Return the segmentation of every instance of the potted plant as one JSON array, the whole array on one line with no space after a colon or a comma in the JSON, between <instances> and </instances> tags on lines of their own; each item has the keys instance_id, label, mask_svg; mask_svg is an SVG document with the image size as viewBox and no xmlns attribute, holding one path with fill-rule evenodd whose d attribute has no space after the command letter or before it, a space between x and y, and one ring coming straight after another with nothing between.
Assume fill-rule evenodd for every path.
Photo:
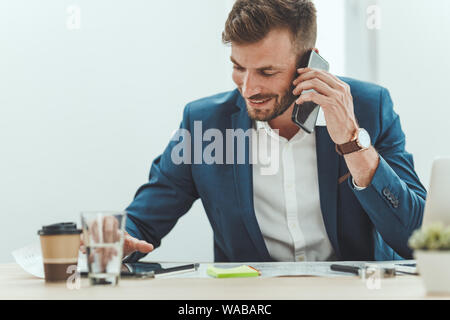
<instances>
[{"instance_id":1,"label":"potted plant","mask_svg":"<svg viewBox=\"0 0 450 320\"><path fill-rule=\"evenodd\" d=\"M409 246L414 250L414 257L417 262L417 268L423 280L428 293L450 293L450 226L446 226L442 223L432 223L434 224L425 225L420 229L414 231L408 242Z\"/></svg>"}]
</instances>

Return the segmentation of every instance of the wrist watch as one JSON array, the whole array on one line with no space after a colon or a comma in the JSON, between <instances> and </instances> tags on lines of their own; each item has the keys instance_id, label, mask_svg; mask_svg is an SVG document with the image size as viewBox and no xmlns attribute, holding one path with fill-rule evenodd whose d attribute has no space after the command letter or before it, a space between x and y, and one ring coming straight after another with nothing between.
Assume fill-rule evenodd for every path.
<instances>
[{"instance_id":1,"label":"wrist watch","mask_svg":"<svg viewBox=\"0 0 450 320\"><path fill-rule=\"evenodd\" d=\"M336 146L336 151L340 156L368 149L371 145L371 140L370 136L366 130L362 128L359 128L356 132L353 138L350 142L338 145L337 143Z\"/></svg>"}]
</instances>

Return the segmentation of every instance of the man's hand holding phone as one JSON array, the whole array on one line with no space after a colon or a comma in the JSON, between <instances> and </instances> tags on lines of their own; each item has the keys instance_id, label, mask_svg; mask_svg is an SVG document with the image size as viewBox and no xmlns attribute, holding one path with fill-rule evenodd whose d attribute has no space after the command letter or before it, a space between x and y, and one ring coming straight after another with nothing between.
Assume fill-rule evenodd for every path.
<instances>
[{"instance_id":1,"label":"man's hand holding phone","mask_svg":"<svg viewBox=\"0 0 450 320\"><path fill-rule=\"evenodd\" d=\"M311 134L314 130L320 110L320 105L312 101L305 101L300 104L297 98L292 115L292 121L307 133ZM297 77L297 71L306 68L318 70L329 71L329 63L324 58L319 55L316 49L307 52L302 56L298 64L298 68L303 68L297 70L296 75ZM298 79L296 76L293 83L293 96L304 94L310 91L314 91L314 89L300 91L294 86L299 84L294 81Z\"/></svg>"},{"instance_id":2,"label":"man's hand holding phone","mask_svg":"<svg viewBox=\"0 0 450 320\"><path fill-rule=\"evenodd\" d=\"M302 68L297 70L299 75L293 82L295 88L292 93L300 96L295 102L300 105L306 102L313 102L321 106L323 111L327 126L328 131L333 141L337 144L341 144L350 142L358 128L354 112L353 99L351 94L349 85L339 79L335 76L326 71L307 68ZM315 91L310 91L302 93L304 91L313 89Z\"/></svg>"},{"instance_id":3,"label":"man's hand holding phone","mask_svg":"<svg viewBox=\"0 0 450 320\"><path fill-rule=\"evenodd\" d=\"M297 70L299 75L293 82L294 87L293 94L301 96L295 101L299 105L308 102L312 102L321 106L324 114L328 132L331 138L336 145L340 145L348 143L352 141L359 129L354 110L353 98L351 92L350 86L346 83L330 73L326 71L309 68L301 68ZM344 157L355 185L365 188L370 185L379 163L379 157L377 151L371 146L364 152L357 152L345 155Z\"/></svg>"}]
</instances>

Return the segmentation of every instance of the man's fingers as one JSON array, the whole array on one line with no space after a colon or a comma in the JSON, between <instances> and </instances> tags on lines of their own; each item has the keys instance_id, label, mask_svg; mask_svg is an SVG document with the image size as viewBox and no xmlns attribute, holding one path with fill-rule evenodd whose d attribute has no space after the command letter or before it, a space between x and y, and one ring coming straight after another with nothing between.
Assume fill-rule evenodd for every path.
<instances>
[{"instance_id":1,"label":"man's fingers","mask_svg":"<svg viewBox=\"0 0 450 320\"><path fill-rule=\"evenodd\" d=\"M86 247L84 243L83 236L83 234L81 234L80 239L80 246L79 250L84 254L86 253Z\"/></svg>"},{"instance_id":2,"label":"man's fingers","mask_svg":"<svg viewBox=\"0 0 450 320\"><path fill-rule=\"evenodd\" d=\"M309 68L303 68L305 69L301 69L297 70L300 75L293 82L294 86L296 86L300 83L304 81L316 78L319 79L330 86L332 88L336 90L342 89L343 85L339 82L341 82L338 78L333 76L332 74L322 70L318 70Z\"/></svg>"},{"instance_id":3,"label":"man's fingers","mask_svg":"<svg viewBox=\"0 0 450 320\"><path fill-rule=\"evenodd\" d=\"M104 242L109 243L110 243L114 242L115 236L118 229L118 223L117 219L113 216L107 216L103 218L103 232Z\"/></svg>"},{"instance_id":4,"label":"man's fingers","mask_svg":"<svg viewBox=\"0 0 450 320\"><path fill-rule=\"evenodd\" d=\"M314 91L310 91L305 93L299 97L296 101L296 102L299 106L305 102L311 101L321 106L325 113L329 108L333 106L333 100L330 98L318 93Z\"/></svg>"},{"instance_id":5,"label":"man's fingers","mask_svg":"<svg viewBox=\"0 0 450 320\"><path fill-rule=\"evenodd\" d=\"M153 245L143 240L139 240L127 234L125 235L124 248L124 254L127 255L135 251L139 251L143 253L147 253L151 252L154 248Z\"/></svg>"},{"instance_id":6,"label":"man's fingers","mask_svg":"<svg viewBox=\"0 0 450 320\"><path fill-rule=\"evenodd\" d=\"M306 80L297 85L297 87L293 90L293 94L296 95L300 95L303 91L310 90L315 90L321 94L322 94L329 97L333 95L335 93L334 89L333 89L324 82L317 78L312 78L314 79Z\"/></svg>"},{"instance_id":7,"label":"man's fingers","mask_svg":"<svg viewBox=\"0 0 450 320\"><path fill-rule=\"evenodd\" d=\"M152 244L145 242L147 241L141 240L136 244L136 246L137 250L143 253L147 253L151 252L154 248Z\"/></svg>"}]
</instances>

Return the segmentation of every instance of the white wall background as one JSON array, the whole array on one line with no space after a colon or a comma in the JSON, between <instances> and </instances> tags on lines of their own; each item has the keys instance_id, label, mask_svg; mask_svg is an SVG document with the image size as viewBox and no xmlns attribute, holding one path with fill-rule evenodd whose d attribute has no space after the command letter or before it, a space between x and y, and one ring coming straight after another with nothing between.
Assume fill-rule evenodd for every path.
<instances>
[{"instance_id":1,"label":"white wall background","mask_svg":"<svg viewBox=\"0 0 450 320\"><path fill-rule=\"evenodd\" d=\"M379 82L390 90L398 112L401 117L403 127L407 137L407 149L414 154L418 173L424 184L428 188L431 166L434 158L440 156L450 156L450 135L449 131L450 117L450 100L448 94L450 90L450 20L448 15L450 11L450 0L400 0L394 1L380 0L380 5L382 9L382 25L379 36Z\"/></svg>"},{"instance_id":2,"label":"white wall background","mask_svg":"<svg viewBox=\"0 0 450 320\"><path fill-rule=\"evenodd\" d=\"M138 187L147 180L151 162L165 147L173 130L178 127L186 103L198 98L233 89L229 51L221 42L221 32L233 1L194 0L190 1L101 0L51 1L2 0L0 4L0 186L1 202L0 262L12 261L11 251L38 240L37 231L42 225L64 221L80 222L78 213L83 210L122 210L131 202ZM152 260L183 261L188 260L213 261L212 233L199 201L162 242L162 246L146 258ZM316 0L319 13L319 34L318 47L331 63L333 72L343 74L345 69L344 34L344 1ZM80 7L80 30L69 30L66 25L69 4Z\"/></svg>"},{"instance_id":3,"label":"white wall background","mask_svg":"<svg viewBox=\"0 0 450 320\"><path fill-rule=\"evenodd\" d=\"M178 127L184 105L189 101L233 88L229 74L228 53L220 41L221 23L225 19L228 6L221 1L76 1L81 10L81 29L71 31L66 28L66 8L74 1L35 1L11 0L0 2L0 71L1 104L0 130L2 145L0 180L2 227L0 246L0 261L11 261L10 251L38 239L36 233L41 225L62 221L79 221L79 212L83 210L109 209L122 210L130 203L137 188L147 180L151 162L165 147L173 130ZM211 232L198 203L189 216L181 222L183 230L172 246L167 246L165 257L184 258L191 256L205 258L212 254Z\"/></svg>"}]
</instances>

